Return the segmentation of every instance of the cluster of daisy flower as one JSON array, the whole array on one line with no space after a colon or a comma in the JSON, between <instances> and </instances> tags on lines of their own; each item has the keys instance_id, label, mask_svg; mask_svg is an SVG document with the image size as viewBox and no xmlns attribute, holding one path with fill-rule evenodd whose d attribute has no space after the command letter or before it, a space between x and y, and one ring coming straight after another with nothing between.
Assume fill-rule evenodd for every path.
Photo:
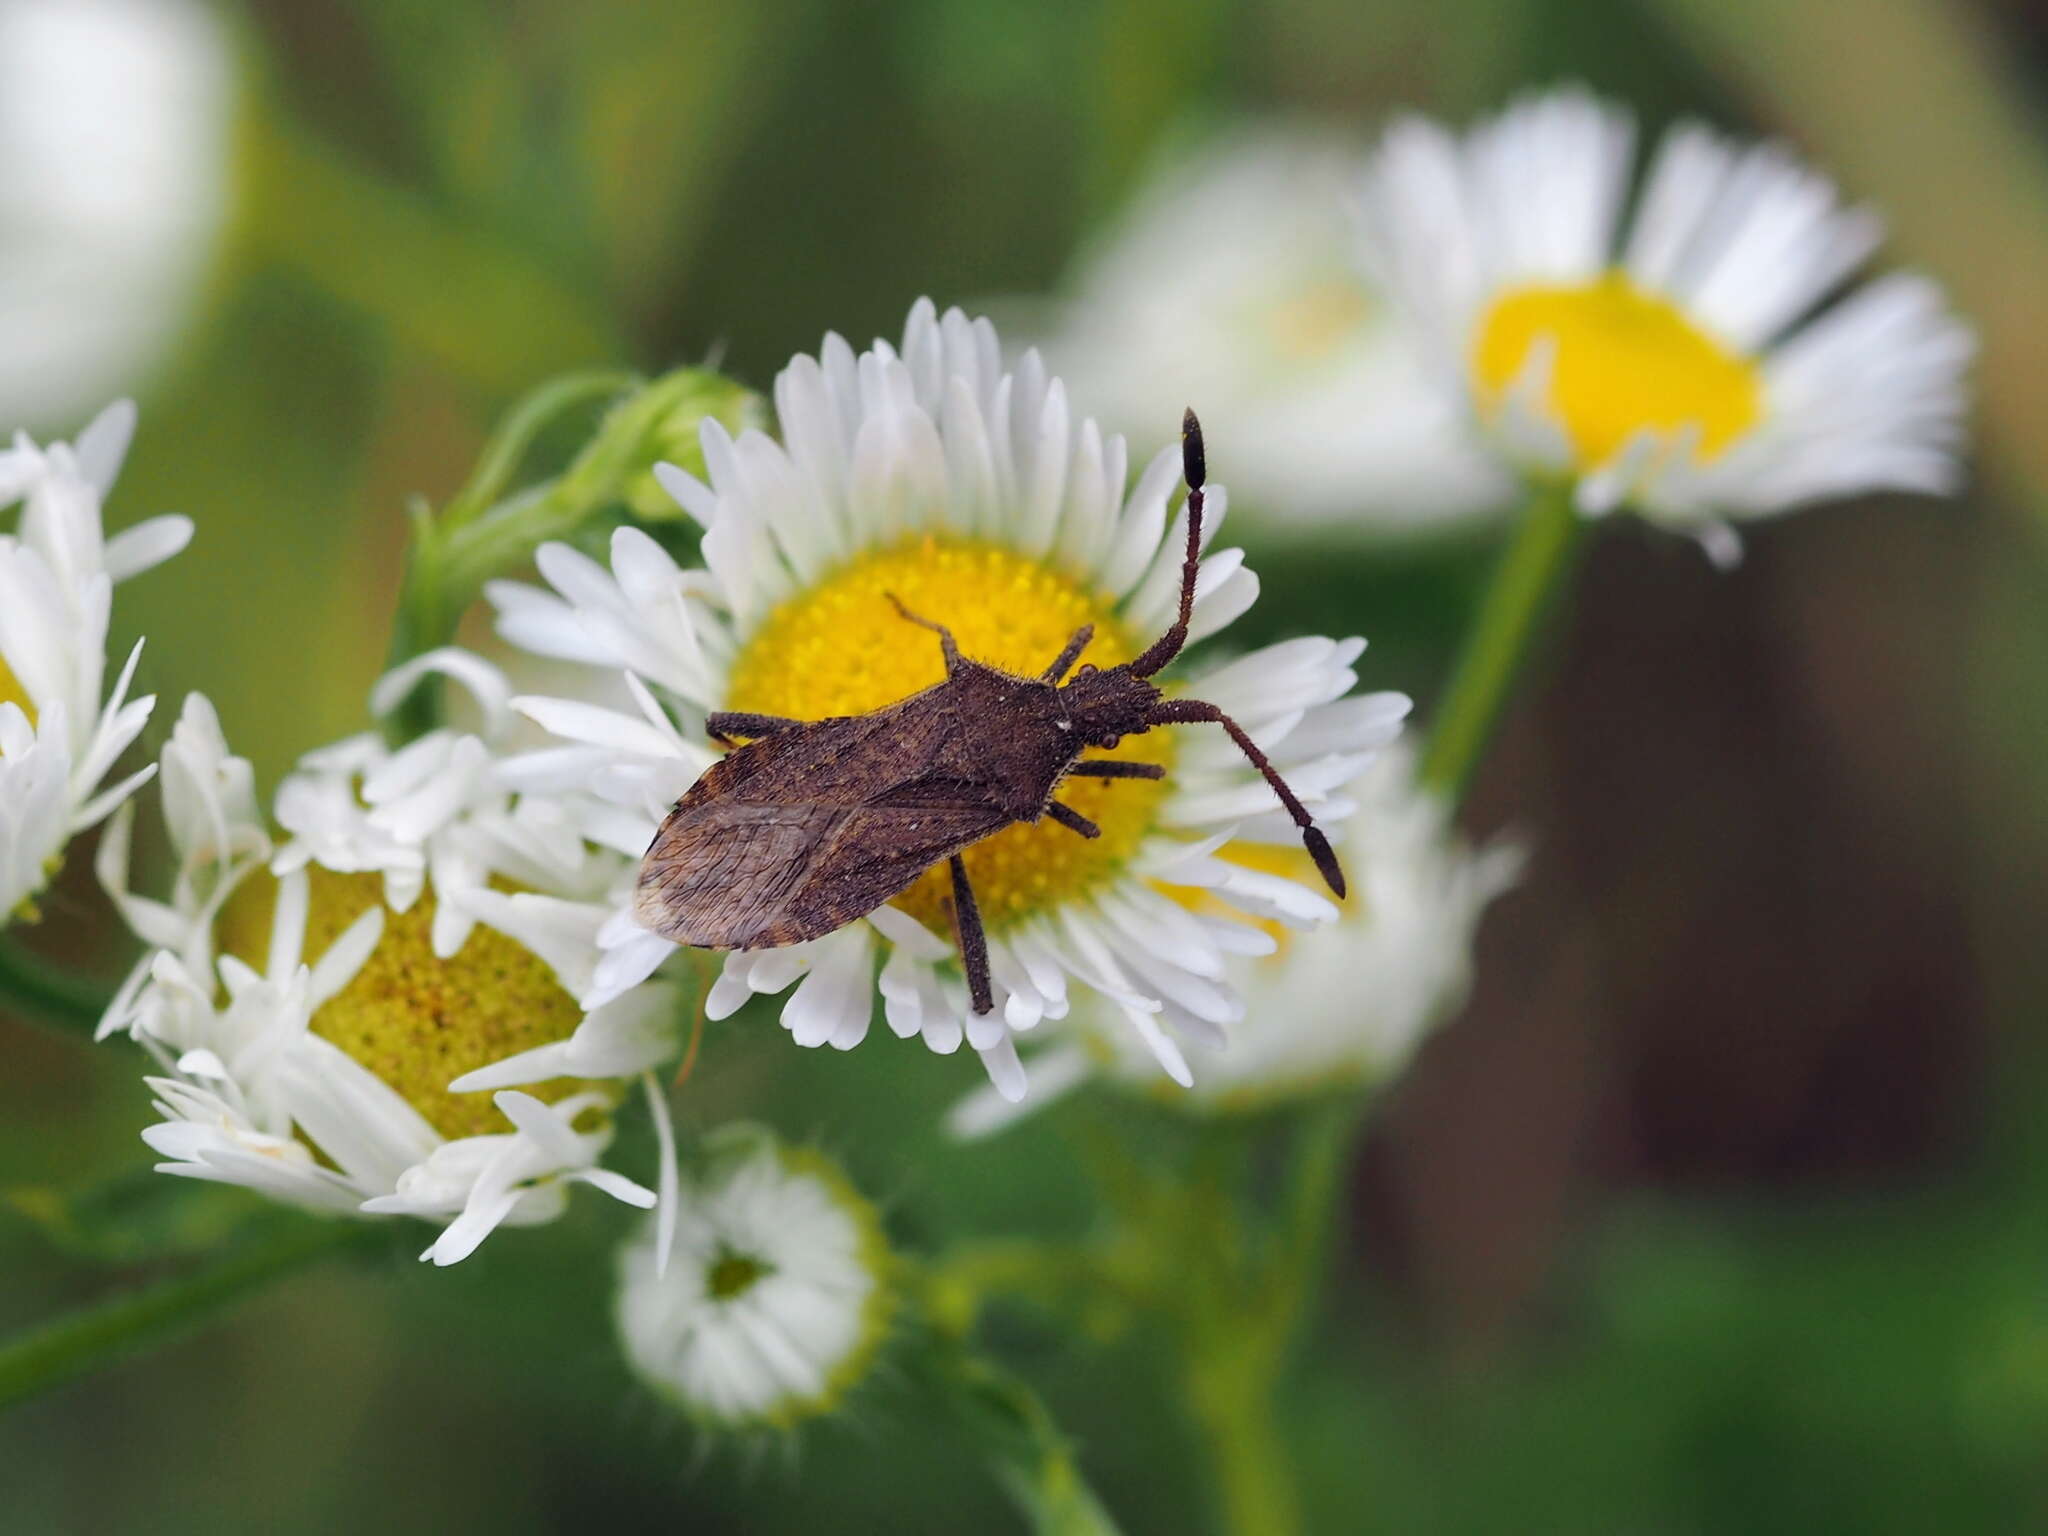
<instances>
[{"instance_id":1,"label":"cluster of daisy flower","mask_svg":"<svg viewBox=\"0 0 2048 1536\"><path fill-rule=\"evenodd\" d=\"M1447 526L1507 510L1518 486L1563 484L1586 517L1624 509L1697 538L1723 564L1739 555L1735 525L1829 499L1888 489L1939 494L1955 489L1972 337L1928 278L1904 273L1853 283L1882 233L1872 212L1843 206L1833 186L1779 144L1741 144L1694 122L1667 130L1637 181L1633 116L1576 88L1530 95L1462 134L1419 116L1398 119L1370 153L1333 146L1326 136L1278 129L1223 138L1171 166L1081 264L1045 343L1084 400L1120 425L1137 419L1152 380L1200 378L1205 419L1218 439L1247 441L1239 487L1257 516L1381 534Z\"/></svg>"},{"instance_id":2,"label":"cluster of daisy flower","mask_svg":"<svg viewBox=\"0 0 2048 1536\"><path fill-rule=\"evenodd\" d=\"M900 609L945 625L973 659L1033 673L1085 624L1098 667L1133 659L1174 620L1188 521L1178 442L1139 458L1077 408L1036 350L1007 357L991 323L919 301L898 338L859 350L834 334L775 378L773 429L703 417L700 474L662 464L655 479L699 533L697 561L629 521L600 560L567 542L533 551L540 584L501 579L485 590L510 666L568 679L555 694L517 693L499 666L458 648L418 655L377 683L362 733L306 754L266 807L205 698L188 697L157 764L106 785L153 706L104 679L112 586L178 551L191 525L163 517L106 540L99 515L134 422L117 406L71 444L0 451L0 496L23 505L17 534L0 535L0 915L28 913L71 835L107 819L96 872L144 950L100 1026L148 1053L157 1121L143 1134L169 1174L241 1184L314 1211L429 1221L435 1264L464 1259L497 1227L549 1221L579 1183L655 1213L622 1255L619 1331L635 1369L697 1419L729 1428L786 1424L837 1403L876 1350L894 1294L879 1218L829 1161L749 1129L677 1156L656 1069L680 1051L685 959L635 913L637 865L675 801L721 756L705 722L721 710L808 720L867 712L942 680L942 654ZM1466 135L1403 120L1369 158L1317 141L1263 135L1175 168L1083 266L1055 356L1110 416L1155 441L1161 378L1201 402L1225 473L1241 463L1261 512L1412 527L1500 515L1515 485L1563 494L1586 516L1626 507L1732 555L1734 523L1860 490L1951 486L1970 338L1925 279L1895 276L1840 295L1876 228L1778 148L1740 148L1696 126L1671 131L1632 198L1630 119L1576 91L1526 100ZM724 955L700 1002L714 1021L770 995L796 1045L853 1049L874 1020L942 1055L972 1049L989 1082L960 1103L955 1128L975 1134L1086 1080L1226 1114L1388 1076L1464 995L1477 922L1519 868L1513 846L1467 847L1398 740L1409 700L1358 688L1363 639L1311 637L1234 650L1227 632L1260 595L1243 550L1214 544L1229 498L1210 484L1189 639L1218 642L1170 684L1231 714L1342 845L1356 885L1347 911L1326 897L1274 792L1221 732L1148 730L1108 750L1165 776L1072 780L1062 794L1100 835L1022 822L965 851L987 931L994 1009L971 1008L942 870L820 939ZM156 772L171 862L164 888L137 889L133 793ZM643 1085L662 1157L638 1179L607 1165L613 1122ZM424 682L460 691L465 720L394 743L393 712Z\"/></svg>"}]
</instances>

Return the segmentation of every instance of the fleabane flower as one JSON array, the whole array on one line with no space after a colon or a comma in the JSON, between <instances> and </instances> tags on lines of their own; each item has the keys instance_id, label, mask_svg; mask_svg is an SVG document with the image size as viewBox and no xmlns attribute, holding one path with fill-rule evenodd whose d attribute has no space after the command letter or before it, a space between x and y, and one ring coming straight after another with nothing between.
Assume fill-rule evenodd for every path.
<instances>
[{"instance_id":1,"label":"fleabane flower","mask_svg":"<svg viewBox=\"0 0 2048 1536\"><path fill-rule=\"evenodd\" d=\"M1347 204L1357 151L1335 136L1275 124L1230 132L1161 167L1116 220L1080 257L1042 345L1081 406L1140 439L1156 431L1162 380L1197 404L1213 436L1231 445L1230 480L1244 511L1272 525L1310 524L1385 534L1449 527L1498 511L1512 496L1512 483L1480 450L1455 403L1428 385L1403 314L1358 265Z\"/></svg>"},{"instance_id":2,"label":"fleabane flower","mask_svg":"<svg viewBox=\"0 0 2048 1536\"><path fill-rule=\"evenodd\" d=\"M1222 1050L1203 1057L1193 1091L1175 1101L1197 1113L1250 1112L1308 1095L1378 1082L1396 1075L1428 1032L1455 1014L1469 990L1475 930L1490 903L1513 884L1524 862L1520 846L1502 841L1476 850L1457 836L1442 800L1415 783L1412 754L1399 744L1379 758L1354 788L1359 805L1345 832L1359 876L1343 917L1321 941L1301 943L1279 930L1272 953L1233 960L1230 978L1247 1000L1246 1015ZM1030 1062L1038 1101L1090 1080L1150 1092L1158 1080L1121 1032L1097 1014L1078 1016ZM999 1129L1019 1112L984 1089L962 1101L950 1118L954 1132L971 1137ZM1306 857L1299 850L1271 849L1254 856L1259 863L1284 872L1305 873Z\"/></svg>"},{"instance_id":3,"label":"fleabane flower","mask_svg":"<svg viewBox=\"0 0 2048 1536\"><path fill-rule=\"evenodd\" d=\"M154 517L108 540L103 531L101 501L113 485L133 433L135 409L123 401L103 411L75 442L40 446L22 433L0 453L0 509L20 503L18 528L0 535L0 924L33 911L32 902L54 872L69 838L103 819L156 770L149 766L107 788L109 772L149 719L155 700L127 698L142 647L131 650L110 691L104 687L113 585L172 556L190 540L192 524L180 516Z\"/></svg>"},{"instance_id":4,"label":"fleabane flower","mask_svg":"<svg viewBox=\"0 0 2048 1536\"><path fill-rule=\"evenodd\" d=\"M834 1410L868 1372L886 1332L890 1314L889 1256L878 1213L835 1165L818 1153L786 1147L752 1128L733 1127L703 1174L684 1183L677 1201L674 1244L665 1274L658 1262L663 1240L654 1220L621 1251L615 1317L623 1352L636 1375L656 1394L705 1427L733 1431L785 1428Z\"/></svg>"},{"instance_id":5,"label":"fleabane flower","mask_svg":"<svg viewBox=\"0 0 2048 1536\"><path fill-rule=\"evenodd\" d=\"M1777 144L1741 145L1695 123L1670 129L1632 192L1634 121L1627 112L1571 88L1528 98L1460 136L1421 118L1396 122L1369 167L1362 200L1365 262L1429 337L1439 376L1462 397L1504 458L1532 477L1566 480L1585 514L1627 506L1652 520L1699 535L1718 559L1738 552L1730 525L1822 500L1880 490L1953 491L1972 338L1928 278L1897 273L1858 285L1851 278L1879 242L1879 221L1868 211L1841 207L1834 188Z\"/></svg>"},{"instance_id":6,"label":"fleabane flower","mask_svg":"<svg viewBox=\"0 0 2048 1536\"><path fill-rule=\"evenodd\" d=\"M609 807L590 835L637 859L676 800L717 757L702 733L706 712L732 709L809 720L867 712L942 680L945 665L932 635L908 623L890 599L952 630L965 656L1036 675L1084 622L1095 625L1087 660L1104 668L1136 657L1173 620L1188 524L1171 510L1182 468L1179 445L1167 446L1128 484L1124 442L1070 416L1065 391L1031 352L1006 372L993 326L921 301L911 312L900 349L881 341L859 356L837 335L784 370L774 386L780 437L704 427L708 484L671 470L665 483L703 526L704 569L682 569L648 535L626 528L613 539L609 569L562 545L543 548L538 565L553 591L500 583L489 590L506 640L541 654L627 670L639 707L631 714L556 699L514 701L562 741L512 767L514 781L544 792L586 788ZM1243 1011L1225 976L1227 956L1272 945L1246 918L1308 929L1334 919L1338 909L1305 881L1252 868L1231 851L1299 839L1271 792L1220 730L1188 727L1127 736L1112 755L1168 769L1165 779L1068 779L1060 796L1101 829L1089 840L1050 820L1004 829L963 854L987 933L996 1007L973 1013L958 964L943 866L873 913L815 941L730 953L706 1003L712 1018L794 985L781 1019L798 1043L849 1048L865 1038L878 990L889 1027L945 1053L970 1044L1006 1098L1026 1090L1014 1036L1066 1015L1075 986L1108 998L1169 1076L1190 1081L1184 1040L1217 1040ZM1409 702L1399 694L1350 695L1364 641L1303 638L1267 647L1189 676L1186 689L1238 718L1317 816L1340 820L1352 809L1344 788L1398 731ZM599 940L607 950L589 1006L652 971L673 949L634 917L631 886L614 892ZM1203 560L1190 634L1213 636L1252 605L1258 584L1236 549ZM1225 497L1212 483L1205 532L1218 525ZM1216 904L1191 912L1178 894L1208 890Z\"/></svg>"},{"instance_id":7,"label":"fleabane flower","mask_svg":"<svg viewBox=\"0 0 2048 1536\"><path fill-rule=\"evenodd\" d=\"M670 1177L673 1158L664 1104L647 1070L672 1048L677 998L660 982L634 988L588 1015L575 1001L598 961L593 925L558 921L557 906L577 911L624 872L625 859L586 844L565 806L508 790L495 773L507 689L493 668L462 652L437 652L386 677L374 697L388 706L430 669L470 685L484 719L483 734L444 728L395 751L368 734L309 755L277 794L277 815L289 839L273 851L244 760L231 755L207 701L190 698L163 756L163 794L176 874L167 901L130 890L131 807L124 807L101 844L100 879L149 951L109 1008L101 1033L129 1033L163 1069L149 1080L162 1121L144 1133L168 1173L247 1185L312 1209L421 1217L444 1227L423 1256L443 1265L465 1258L498 1224L546 1222L563 1210L568 1186L585 1182L633 1205L653 1205L655 1193L602 1166L615 1106L636 1074L646 1082Z\"/></svg>"},{"instance_id":8,"label":"fleabane flower","mask_svg":"<svg viewBox=\"0 0 2048 1536\"><path fill-rule=\"evenodd\" d=\"M132 387L163 361L197 313L228 234L235 203L236 123L245 101L227 20L203 0L0 0L0 161L6 169L7 206L0 251L0 419L61 420Z\"/></svg>"}]
</instances>

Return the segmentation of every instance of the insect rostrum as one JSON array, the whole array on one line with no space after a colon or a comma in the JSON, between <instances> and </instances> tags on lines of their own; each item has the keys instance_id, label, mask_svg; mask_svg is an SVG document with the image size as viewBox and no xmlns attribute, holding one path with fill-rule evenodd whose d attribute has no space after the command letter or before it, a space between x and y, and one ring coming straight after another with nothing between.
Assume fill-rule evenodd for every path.
<instances>
[{"instance_id":1,"label":"insect rostrum","mask_svg":"<svg viewBox=\"0 0 2048 1536\"><path fill-rule=\"evenodd\" d=\"M741 744L703 774L672 810L650 845L639 872L635 909L641 924L678 943L713 949L767 949L818 938L892 901L939 862L950 867L956 933L974 1011L986 1014L993 1005L986 940L961 851L1014 823L1050 818L1084 838L1098 836L1096 825L1054 797L1066 777L1159 778L1165 770L1151 763L1081 759L1085 748L1113 749L1122 738L1168 724L1214 722L1230 734L1300 828L1307 849L1333 893L1344 895L1344 877L1326 837L1256 744L1220 709L1196 699L1166 699L1151 681L1186 643L1200 558L1205 464L1200 425L1191 409L1182 420L1188 527L1176 620L1148 649L1126 664L1100 669L1084 663L1066 680L1093 635L1084 625L1037 677L1018 676L962 657L948 629L897 605L906 620L936 631L947 668L945 680L878 710L809 722L751 713L713 713L706 722L713 739Z\"/></svg>"}]
</instances>

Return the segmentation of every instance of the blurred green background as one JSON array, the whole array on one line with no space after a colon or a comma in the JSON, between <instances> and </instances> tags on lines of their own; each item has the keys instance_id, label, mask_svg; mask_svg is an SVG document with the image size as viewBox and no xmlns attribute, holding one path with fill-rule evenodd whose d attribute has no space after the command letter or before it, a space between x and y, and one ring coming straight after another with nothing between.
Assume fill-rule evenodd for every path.
<instances>
[{"instance_id":1,"label":"blurred green background","mask_svg":"<svg viewBox=\"0 0 2048 1536\"><path fill-rule=\"evenodd\" d=\"M232 85L178 110L219 114L222 220L172 339L128 368L143 422L112 520L177 509L199 520L191 551L123 592L116 645L147 632L146 683L168 699L203 688L268 782L306 746L358 727L396 598L406 496L454 490L498 410L555 370L617 360L648 369L711 359L756 385L823 334L894 335L908 305L1045 293L1163 142L1253 114L1311 115L1365 135L1400 104L1463 119L1526 84L1580 77L1659 123L1684 112L1787 137L1890 218L1894 254L1943 277L1986 341L1975 489L1954 504L1873 500L1764 527L1733 575L1625 523L1607 531L1466 812L1474 831L1516 826L1536 850L1530 879L1488 919L1476 999L1383 1097L1355 1173L1324 1343L1297 1365L1282 1407L1317 1532L2025 1531L2048 1511L2048 463L2035 397L2048 346L2048 12L2027 0L1392 0L1231 6L1211 0L757 0L752 5L274 0L216 13L233 48ZM0 1527L11 1532L952 1531L1013 1528L966 1450L886 1371L847 1416L785 1444L704 1446L631 1387L609 1343L607 1253L622 1217L588 1201L561 1227L505 1234L453 1272L388 1262L306 1274L214 1329L0 1420ZM839 1154L904 1239L1075 1230L1088 1215L1070 1132L1106 1109L1077 1103L990 1144L951 1147L937 1124L969 1068L884 1039L828 1060L759 1020L715 1036L683 1107L697 1126L753 1115ZM1207 1529L1199 1456L1140 1334L1095 1345L1021 1316L998 1319L1001 1349L1044 1389L1131 1532ZM1252 545L1270 596L1248 628L1368 633L1366 684L1432 695L1486 565L1481 544L1363 553ZM147 1105L128 1051L91 1051L0 1017L0 1185L86 1188L143 1166ZM153 1271L69 1252L0 1208L0 1328L15 1328ZM40 429L75 429L86 413L51 364L15 385L4 414ZM50 903L50 930L108 931L81 849ZM0 265L39 233L0 219ZM0 131L0 204L24 154Z\"/></svg>"}]
</instances>

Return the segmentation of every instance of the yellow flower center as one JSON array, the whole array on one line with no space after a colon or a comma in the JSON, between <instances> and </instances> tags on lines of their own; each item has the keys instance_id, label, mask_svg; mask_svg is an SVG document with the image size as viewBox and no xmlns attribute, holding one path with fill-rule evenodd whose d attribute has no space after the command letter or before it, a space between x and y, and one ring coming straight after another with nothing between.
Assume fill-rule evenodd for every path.
<instances>
[{"instance_id":1,"label":"yellow flower center","mask_svg":"<svg viewBox=\"0 0 2048 1536\"><path fill-rule=\"evenodd\" d=\"M1217 851L1216 859L1259 872L1287 877L1322 893L1322 879L1307 853L1299 846L1232 841ZM1274 938L1277 948L1260 963L1271 964L1285 959L1297 936L1297 930L1274 918L1256 918L1205 888L1174 886L1159 882L1156 887L1191 911L1213 915L1257 927ZM1362 896L1355 886L1344 902L1347 914Z\"/></svg>"},{"instance_id":2,"label":"yellow flower center","mask_svg":"<svg viewBox=\"0 0 2048 1536\"><path fill-rule=\"evenodd\" d=\"M1482 404L1492 408L1518 376L1532 347L1546 340L1556 345L1547 404L1563 426L1582 469L1605 463L1642 429L1665 433L1688 427L1698 429L1697 458L1709 461L1758 423L1762 415L1762 385L1756 363L1700 328L1669 300L1637 289L1622 272L1611 271L1588 283L1536 284L1509 290L1494 302L1479 326L1472 356Z\"/></svg>"},{"instance_id":3,"label":"yellow flower center","mask_svg":"<svg viewBox=\"0 0 2048 1536\"><path fill-rule=\"evenodd\" d=\"M26 715L31 725L35 724L36 712L32 702L4 659L0 657L0 704L13 703L19 706Z\"/></svg>"},{"instance_id":4,"label":"yellow flower center","mask_svg":"<svg viewBox=\"0 0 2048 1536\"><path fill-rule=\"evenodd\" d=\"M1323 280L1294 286L1265 310L1265 324L1277 354L1302 365L1321 363L1332 356L1371 318L1372 300L1362 285L1348 276L1333 275Z\"/></svg>"},{"instance_id":5,"label":"yellow flower center","mask_svg":"<svg viewBox=\"0 0 2048 1536\"><path fill-rule=\"evenodd\" d=\"M1118 623L1111 604L1037 560L985 543L925 537L864 556L774 612L747 642L734 666L726 708L811 720L868 712L943 680L944 668L938 637L905 621L887 599L892 593L913 611L951 628L964 656L1020 674L1037 676L1084 622L1097 626L1085 660L1103 668L1133 659L1139 649ZM1010 827L965 851L964 858L984 921L995 929L1083 895L1119 871L1152 826L1165 781L1069 779L1058 798L1101 826L1102 836L1088 840L1049 820ZM950 934L950 882L939 865L894 903L937 932ZM1173 748L1168 731L1134 735L1108 756L1170 765Z\"/></svg>"},{"instance_id":6,"label":"yellow flower center","mask_svg":"<svg viewBox=\"0 0 2048 1536\"><path fill-rule=\"evenodd\" d=\"M386 912L381 940L354 978L314 1013L310 1027L387 1083L445 1137L453 1139L510 1130L488 1091L451 1093L446 1085L461 1075L515 1053L568 1037L581 1021L582 1011L540 958L503 933L479 924L457 955L443 961L433 953L430 937L435 901L428 891L406 913ZM312 965L363 912L383 899L381 875L343 874L310 867L310 904L303 960ZM261 968L268 953L277 882L261 873L243 884L221 914L220 934L223 951ZM561 1079L521 1089L549 1102L595 1085L577 1080Z\"/></svg>"}]
</instances>

